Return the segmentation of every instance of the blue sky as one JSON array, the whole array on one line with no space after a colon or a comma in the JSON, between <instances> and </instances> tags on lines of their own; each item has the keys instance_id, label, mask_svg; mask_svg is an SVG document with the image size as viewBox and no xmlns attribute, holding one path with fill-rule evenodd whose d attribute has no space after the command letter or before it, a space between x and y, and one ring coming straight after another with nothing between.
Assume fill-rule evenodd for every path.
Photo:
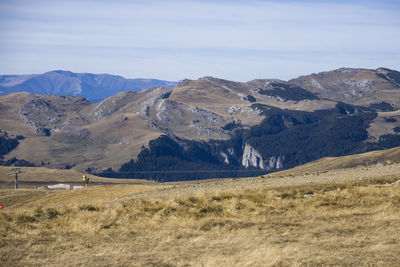
<instances>
[{"instance_id":1,"label":"blue sky","mask_svg":"<svg viewBox=\"0 0 400 267\"><path fill-rule=\"evenodd\" d=\"M56 69L70 70L76 72L105 73L117 74L130 78L144 77L169 80L194 79L208 75L238 81L245 81L257 78L271 78L290 79L300 75L343 67L377 68L382 66L400 70L400 1L316 1L194 1L173 0L165 1L130 1L126 0L106 1L83 0L77 1L38 0L34 1L0 0L0 74L40 73Z\"/></svg>"}]
</instances>

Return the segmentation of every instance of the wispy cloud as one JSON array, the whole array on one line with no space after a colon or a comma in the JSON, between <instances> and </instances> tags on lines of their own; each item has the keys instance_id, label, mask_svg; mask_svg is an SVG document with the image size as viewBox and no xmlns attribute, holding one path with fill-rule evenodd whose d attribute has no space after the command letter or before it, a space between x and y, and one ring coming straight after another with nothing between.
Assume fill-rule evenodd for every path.
<instances>
[{"instance_id":1,"label":"wispy cloud","mask_svg":"<svg viewBox=\"0 0 400 267\"><path fill-rule=\"evenodd\" d=\"M210 75L237 80L246 80L263 77L289 78L304 73L344 66L374 67L383 66L399 68L400 56L400 25L399 6L391 1L372 2L364 1L332 1L328 4L322 1L155 1L4 1L0 2L0 72L5 73L39 72L57 68L70 69L76 71L117 73L132 77L154 77L173 80Z\"/></svg>"}]
</instances>

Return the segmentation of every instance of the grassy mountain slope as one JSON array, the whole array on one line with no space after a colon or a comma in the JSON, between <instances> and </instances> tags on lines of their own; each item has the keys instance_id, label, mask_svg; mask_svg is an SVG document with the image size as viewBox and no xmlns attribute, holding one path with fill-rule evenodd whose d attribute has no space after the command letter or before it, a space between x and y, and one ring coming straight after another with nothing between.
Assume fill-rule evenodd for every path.
<instances>
[{"instance_id":1,"label":"grassy mountain slope","mask_svg":"<svg viewBox=\"0 0 400 267\"><path fill-rule=\"evenodd\" d=\"M385 141L387 145L394 144L393 136L400 122L397 112L396 99L397 88L395 71L378 69L379 70L342 69L317 75L322 82L329 84L323 93L306 85L301 85L296 81L287 82L273 79L255 80L244 83L228 81L211 77L206 77L196 80L184 80L174 88L157 87L136 93L129 91L121 92L93 105L82 97L48 96L19 93L0 96L0 129L12 135L22 135L26 137L16 148L5 156L6 160L14 157L27 160L39 165L62 168L68 165L83 171L88 167L117 169L132 158L136 159L143 147L163 134L191 141L231 140L238 130L248 131L253 127L261 131L265 125L261 123L271 115L263 109L280 109L282 114L289 112L318 112L335 108L339 94L346 94L350 87L364 88L377 87L366 92L373 92L377 102L371 102L367 93L357 98L344 98L348 102L360 103L378 114L366 127L367 142L376 142ZM229 162L230 154L225 151L218 151L226 154L213 155ZM241 164L241 154L234 157L237 163ZM283 120L287 128L294 123L287 120ZM264 150L258 151L266 157L267 143ZM354 78L362 83L355 83L346 81ZM392 94L392 99L385 97L386 92ZM343 79L348 87L342 87ZM342 114L350 118L353 114ZM254 136L254 144L259 143ZM353 116L360 117L360 113ZM367 78L373 81L368 83Z\"/></svg>"},{"instance_id":2,"label":"grassy mountain slope","mask_svg":"<svg viewBox=\"0 0 400 267\"><path fill-rule=\"evenodd\" d=\"M387 102L398 108L400 107L400 76L398 71L381 68L375 70L369 69L343 68L335 70L308 75L298 77L298 78L288 81L316 94L321 97L356 105L367 105L373 103Z\"/></svg>"},{"instance_id":3,"label":"grassy mountain slope","mask_svg":"<svg viewBox=\"0 0 400 267\"><path fill-rule=\"evenodd\" d=\"M394 148L375 151L352 155L347 156L335 157L327 157L302 165L293 168L288 170L275 173L274 175L286 175L289 173L319 172L325 172L329 170L352 168L359 166L362 166L366 164L385 164L400 163L400 147L396 147Z\"/></svg>"},{"instance_id":4,"label":"grassy mountain slope","mask_svg":"<svg viewBox=\"0 0 400 267\"><path fill-rule=\"evenodd\" d=\"M335 109L317 111L311 112L283 110L259 105L258 108L266 118L258 125L254 126L247 130L237 130L230 140L204 142L178 138L164 135L149 143L149 147L142 150L136 160L132 159L124 164L118 169L102 171L99 175L109 177L143 178L166 181L229 177L238 177L259 175L259 173L288 168L328 156L340 156L396 146L400 146L400 141L397 135L386 135L377 142L368 142L368 125L376 118L377 113L370 109L343 104L338 104ZM258 174L257 169L261 169Z\"/></svg>"}]
</instances>

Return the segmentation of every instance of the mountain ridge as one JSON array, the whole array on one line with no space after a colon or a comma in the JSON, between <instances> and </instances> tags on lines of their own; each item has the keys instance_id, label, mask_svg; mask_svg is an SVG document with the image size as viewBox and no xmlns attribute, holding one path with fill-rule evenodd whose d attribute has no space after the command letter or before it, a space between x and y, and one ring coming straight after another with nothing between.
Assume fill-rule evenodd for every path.
<instances>
[{"instance_id":1,"label":"mountain ridge","mask_svg":"<svg viewBox=\"0 0 400 267\"><path fill-rule=\"evenodd\" d=\"M146 172L144 163L158 160L161 146L174 148L186 165L190 159L192 166L205 166L202 162L212 162L214 170L232 168L242 170L253 168L266 172L294 166L322 156L334 156L396 146L400 135L395 131L400 125L400 90L392 80L396 81L396 71L385 69L386 77L379 76L382 70L353 69L347 72L340 70L325 73L320 80L325 89L302 87L299 81L292 82L273 79L259 79L246 82L235 82L207 76L196 80L182 80L175 88L157 87L138 92L126 91L120 92L97 103L90 103L83 97L44 95L21 93L0 96L0 128L11 136L22 135L26 137L18 146L4 157L5 162L15 157L39 164L50 162L50 166L60 168L68 166L81 170L89 168L98 171L111 166L114 172L132 159L136 165L123 167ZM318 148L310 151L313 156L308 156L304 153L295 156L288 146L290 139L293 148L300 142ZM320 150L321 141L333 151L338 141L342 144L341 152L337 154ZM362 92L351 97L342 97L354 88L354 84ZM314 133L311 139L303 132L314 128L325 134ZM325 96L327 89L333 91L330 96ZM345 136L354 133L347 143ZM312 74L301 79L305 80L313 78ZM141 159L138 166L138 156L143 152ZM295 136L303 136L303 142ZM340 128L349 127L348 132ZM351 125L357 126L353 131ZM338 140L336 134L341 136Z\"/></svg>"},{"instance_id":2,"label":"mountain ridge","mask_svg":"<svg viewBox=\"0 0 400 267\"><path fill-rule=\"evenodd\" d=\"M14 75L0 75L0 94L6 94L26 91L35 94L51 94L67 96L69 95L76 96L85 96L90 102L97 102L121 91L131 90L132 91L141 91L153 87L173 87L178 83L153 79L138 78L134 79L128 79L118 75L104 74L80 73L76 73L69 71L59 70L55 70L40 74Z\"/></svg>"}]
</instances>

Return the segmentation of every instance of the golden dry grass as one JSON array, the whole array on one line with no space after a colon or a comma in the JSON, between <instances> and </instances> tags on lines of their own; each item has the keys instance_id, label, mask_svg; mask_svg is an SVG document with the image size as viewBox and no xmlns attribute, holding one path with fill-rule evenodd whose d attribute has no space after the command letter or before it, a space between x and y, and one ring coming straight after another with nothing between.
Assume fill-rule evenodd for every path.
<instances>
[{"instance_id":1,"label":"golden dry grass","mask_svg":"<svg viewBox=\"0 0 400 267\"><path fill-rule=\"evenodd\" d=\"M0 202L5 206L7 211L19 212L32 210L35 207L60 208L82 204L91 204L102 205L111 201L115 201L124 196L153 190L157 189L168 188L168 186L142 185L109 185L107 186L90 186L87 188L76 190L62 190L46 191L19 189L21 190L0 190Z\"/></svg>"},{"instance_id":2,"label":"golden dry grass","mask_svg":"<svg viewBox=\"0 0 400 267\"><path fill-rule=\"evenodd\" d=\"M244 189L215 189L208 192L200 191L190 191L179 194L132 197L116 200L111 197L103 201L88 203L70 203L71 194L50 201L34 202L9 210L3 210L0 214L0 262L5 266L35 266L39 265L54 266L66 265L71 266L215 266L288 266L343 265L366 266L370 265L387 266L400 265L398 257L400 242L400 184L391 184L399 179L399 175L393 177L359 181L276 187L263 187ZM124 188L120 186L112 186L107 188L112 195ZM96 198L95 190L86 199ZM99 191L96 199L100 199L105 191ZM83 190L79 199L84 200L83 193L88 191ZM28 204L32 209L26 210ZM75 192L65 191L70 194Z\"/></svg>"},{"instance_id":3,"label":"golden dry grass","mask_svg":"<svg viewBox=\"0 0 400 267\"><path fill-rule=\"evenodd\" d=\"M113 179L100 177L93 175L88 174L71 169L69 170L55 169L43 167L19 167L24 173L19 175L19 184L20 188L28 188L32 189L38 186L37 182L39 182L39 185L47 184L62 183L77 183L83 185L82 176L85 175L89 178L91 184L148 184L148 185L157 183L149 180L131 179ZM13 188L15 179L13 175L7 175L14 167L10 167L0 166L0 188Z\"/></svg>"},{"instance_id":4,"label":"golden dry grass","mask_svg":"<svg viewBox=\"0 0 400 267\"><path fill-rule=\"evenodd\" d=\"M391 164L400 162L400 147L396 147L394 148L374 151L358 154L346 156L336 157L327 157L293 168L286 171L278 172L280 174L286 174L291 172L296 173L302 172L306 172L325 171L337 169L350 168L362 165L364 160L369 160L371 164L384 163Z\"/></svg>"}]
</instances>

